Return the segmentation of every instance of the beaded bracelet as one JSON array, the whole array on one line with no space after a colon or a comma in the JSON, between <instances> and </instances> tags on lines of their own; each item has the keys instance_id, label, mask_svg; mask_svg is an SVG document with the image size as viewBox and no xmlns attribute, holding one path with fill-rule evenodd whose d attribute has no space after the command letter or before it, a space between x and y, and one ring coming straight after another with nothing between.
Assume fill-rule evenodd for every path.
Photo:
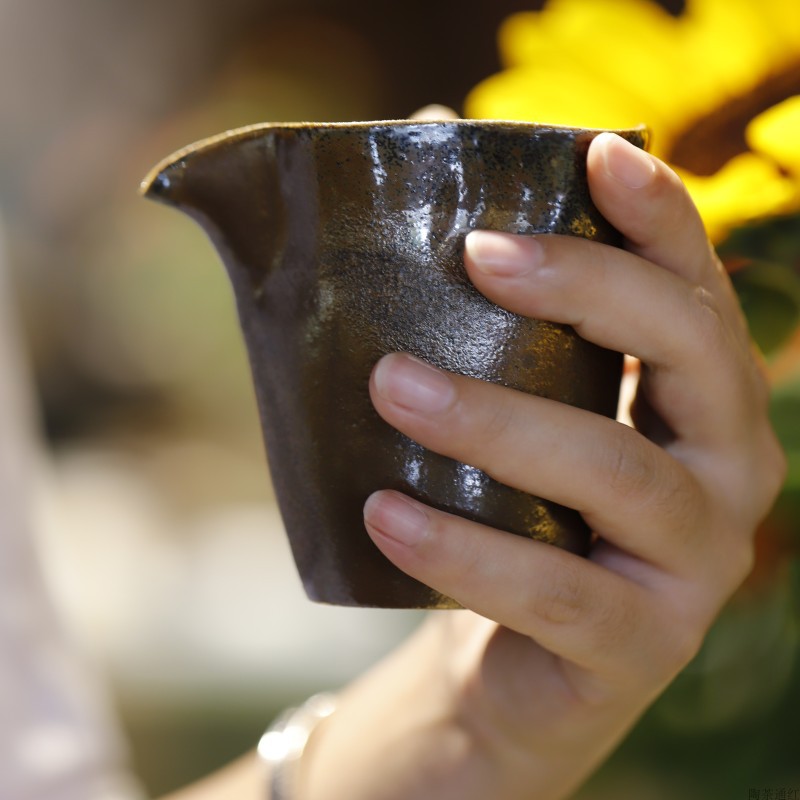
<instances>
[{"instance_id":1,"label":"beaded bracelet","mask_svg":"<svg viewBox=\"0 0 800 800\"><path fill-rule=\"evenodd\" d=\"M317 724L334 712L336 703L334 694L321 693L313 696L298 707L288 709L280 715L261 737L257 747L257 752L260 759L270 767L270 800L293 800L296 796L296 786L298 766L309 738Z\"/></svg>"}]
</instances>

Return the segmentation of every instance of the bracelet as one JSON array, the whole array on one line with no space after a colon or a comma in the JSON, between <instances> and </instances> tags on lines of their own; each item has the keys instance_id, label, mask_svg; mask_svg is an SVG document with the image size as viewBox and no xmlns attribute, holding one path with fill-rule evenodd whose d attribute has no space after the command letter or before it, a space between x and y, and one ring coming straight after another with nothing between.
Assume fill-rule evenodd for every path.
<instances>
[{"instance_id":1,"label":"bracelet","mask_svg":"<svg viewBox=\"0 0 800 800\"><path fill-rule=\"evenodd\" d=\"M318 723L332 714L335 708L335 695L328 693L321 693L313 696L298 707L288 709L281 714L262 736L257 747L257 753L260 759L270 767L270 800L293 800L296 796L297 770L308 740Z\"/></svg>"}]
</instances>

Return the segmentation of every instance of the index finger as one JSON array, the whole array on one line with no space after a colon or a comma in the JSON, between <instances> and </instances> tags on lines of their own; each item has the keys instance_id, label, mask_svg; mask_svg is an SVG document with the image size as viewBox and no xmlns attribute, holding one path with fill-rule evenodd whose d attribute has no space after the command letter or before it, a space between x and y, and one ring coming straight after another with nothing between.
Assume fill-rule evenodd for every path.
<instances>
[{"instance_id":1,"label":"index finger","mask_svg":"<svg viewBox=\"0 0 800 800\"><path fill-rule=\"evenodd\" d=\"M592 199L602 214L626 238L626 249L684 278L692 284L703 287L712 293L722 308L735 319L741 320L738 304L726 274L709 241L700 215L680 178L664 163L613 133L602 133L593 140L587 157L587 170Z\"/></svg>"}]
</instances>

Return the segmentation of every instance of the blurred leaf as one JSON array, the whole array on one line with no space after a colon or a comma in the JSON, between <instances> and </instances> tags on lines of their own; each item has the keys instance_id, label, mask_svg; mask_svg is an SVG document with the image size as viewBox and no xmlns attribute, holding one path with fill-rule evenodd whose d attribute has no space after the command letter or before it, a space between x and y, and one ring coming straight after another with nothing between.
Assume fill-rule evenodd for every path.
<instances>
[{"instance_id":1,"label":"blurred leaf","mask_svg":"<svg viewBox=\"0 0 800 800\"><path fill-rule=\"evenodd\" d=\"M794 558L790 565L790 588L795 620L800 622L800 558Z\"/></svg>"},{"instance_id":2,"label":"blurred leaf","mask_svg":"<svg viewBox=\"0 0 800 800\"><path fill-rule=\"evenodd\" d=\"M800 541L800 469L800 379L773 388L770 407L770 416L777 435L786 454L788 463L787 477L781 494L772 515L786 535L792 539Z\"/></svg>"},{"instance_id":3,"label":"blurred leaf","mask_svg":"<svg viewBox=\"0 0 800 800\"><path fill-rule=\"evenodd\" d=\"M796 380L773 388L770 407L770 417L782 444L788 453L795 453L800 459L800 380Z\"/></svg>"},{"instance_id":4,"label":"blurred leaf","mask_svg":"<svg viewBox=\"0 0 800 800\"><path fill-rule=\"evenodd\" d=\"M773 353L789 338L800 320L800 274L793 269L781 264L757 261L735 272L732 279L749 324L752 337L765 354Z\"/></svg>"},{"instance_id":5,"label":"blurred leaf","mask_svg":"<svg viewBox=\"0 0 800 800\"><path fill-rule=\"evenodd\" d=\"M747 258L781 264L800 272L800 214L773 218L736 229L730 233L725 242L717 248L722 258Z\"/></svg>"},{"instance_id":6,"label":"blurred leaf","mask_svg":"<svg viewBox=\"0 0 800 800\"><path fill-rule=\"evenodd\" d=\"M729 605L712 626L699 653L670 687L667 699L655 708L660 724L678 733L688 733L715 729L719 730L762 717L780 701L792 676L798 645L798 631L795 623L793 594L786 573L782 571L777 578L760 591ZM758 681L753 680L754 675L760 676Z\"/></svg>"},{"instance_id":7,"label":"blurred leaf","mask_svg":"<svg viewBox=\"0 0 800 800\"><path fill-rule=\"evenodd\" d=\"M795 214L755 222L732 231L726 240L717 248L721 257L728 265L744 262L747 266L734 272L732 278L751 328L751 334L762 350L768 354L775 351L789 337L800 320L800 215Z\"/></svg>"}]
</instances>

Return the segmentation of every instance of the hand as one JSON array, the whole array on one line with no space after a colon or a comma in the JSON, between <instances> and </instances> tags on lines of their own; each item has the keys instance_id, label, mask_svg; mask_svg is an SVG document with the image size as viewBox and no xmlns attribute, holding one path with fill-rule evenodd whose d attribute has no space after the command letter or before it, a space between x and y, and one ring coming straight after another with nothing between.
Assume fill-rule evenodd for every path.
<instances>
[{"instance_id":1,"label":"hand","mask_svg":"<svg viewBox=\"0 0 800 800\"><path fill-rule=\"evenodd\" d=\"M375 407L387 422L428 448L484 470L499 481L579 510L597 536L588 558L457 518L390 491L373 494L365 508L366 529L382 552L400 568L475 612L437 612L408 644L344 694L340 710L322 727L308 758L308 797L437 800L561 798L571 793L612 750L646 708L695 654L715 616L752 567L754 529L772 504L784 477L785 463L767 417L768 391L729 280L709 244L697 213L679 180L665 165L610 133L594 140L587 159L594 203L626 238L625 250L570 237L470 233L465 262L472 281L489 299L516 313L572 325L583 338L636 357L641 376L632 412L635 428L566 405L440 371L402 354L390 354L377 364L369 386Z\"/></svg>"},{"instance_id":2,"label":"hand","mask_svg":"<svg viewBox=\"0 0 800 800\"><path fill-rule=\"evenodd\" d=\"M430 104L416 110L410 115L410 119L425 121L452 120L459 119L458 113L450 107L439 104Z\"/></svg>"}]
</instances>

